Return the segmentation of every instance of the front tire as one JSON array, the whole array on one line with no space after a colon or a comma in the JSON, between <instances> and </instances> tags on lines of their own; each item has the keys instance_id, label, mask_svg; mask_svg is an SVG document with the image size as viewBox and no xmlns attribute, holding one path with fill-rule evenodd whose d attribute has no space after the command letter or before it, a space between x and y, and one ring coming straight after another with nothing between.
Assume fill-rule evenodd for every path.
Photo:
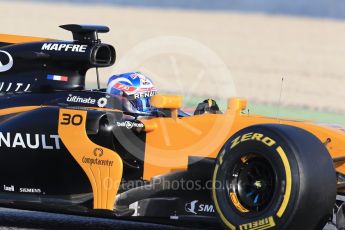
<instances>
[{"instance_id":1,"label":"front tire","mask_svg":"<svg viewBox=\"0 0 345 230\"><path fill-rule=\"evenodd\" d=\"M213 179L213 198L217 212L222 222L227 228L244 230L281 229L307 230L320 229L325 225L332 211L336 196L336 175L332 160L326 148L315 136L305 130L290 126L282 125L258 125L246 128L238 132L226 142L217 158Z\"/></svg>"}]
</instances>

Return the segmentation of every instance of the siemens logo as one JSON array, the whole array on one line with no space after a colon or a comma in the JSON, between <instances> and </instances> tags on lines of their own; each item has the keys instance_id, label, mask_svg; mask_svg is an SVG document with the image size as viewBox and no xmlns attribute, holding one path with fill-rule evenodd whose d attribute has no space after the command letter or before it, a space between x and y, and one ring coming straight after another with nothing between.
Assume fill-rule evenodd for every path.
<instances>
[{"instance_id":1,"label":"siemens logo","mask_svg":"<svg viewBox=\"0 0 345 230\"><path fill-rule=\"evenodd\" d=\"M34 149L56 150L58 150L61 148L60 143L60 139L58 135L33 134L9 133L10 132L4 133L0 132L0 147L17 148L27 149L25 148Z\"/></svg>"},{"instance_id":2,"label":"siemens logo","mask_svg":"<svg viewBox=\"0 0 345 230\"><path fill-rule=\"evenodd\" d=\"M41 193L42 192L41 189L33 188L20 188L20 193Z\"/></svg>"}]
</instances>

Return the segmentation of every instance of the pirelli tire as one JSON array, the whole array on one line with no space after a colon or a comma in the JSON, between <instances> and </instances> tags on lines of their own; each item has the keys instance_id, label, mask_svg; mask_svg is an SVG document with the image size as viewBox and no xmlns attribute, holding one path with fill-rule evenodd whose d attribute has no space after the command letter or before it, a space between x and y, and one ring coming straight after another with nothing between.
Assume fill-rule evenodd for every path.
<instances>
[{"instance_id":1,"label":"pirelli tire","mask_svg":"<svg viewBox=\"0 0 345 230\"><path fill-rule=\"evenodd\" d=\"M239 131L228 140L221 150L217 158L214 172L212 193L216 211L222 223L229 229L250 230L276 229L283 230L307 230L322 229L331 215L336 196L336 175L332 160L323 143L312 134L302 129L285 125L268 124L252 126Z\"/></svg>"}]
</instances>

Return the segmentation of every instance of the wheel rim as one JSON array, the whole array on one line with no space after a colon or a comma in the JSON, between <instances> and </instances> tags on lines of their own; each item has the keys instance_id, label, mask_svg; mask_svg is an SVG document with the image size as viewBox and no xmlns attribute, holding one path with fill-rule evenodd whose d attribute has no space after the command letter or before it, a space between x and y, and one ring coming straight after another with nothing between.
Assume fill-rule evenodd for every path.
<instances>
[{"instance_id":1,"label":"wheel rim","mask_svg":"<svg viewBox=\"0 0 345 230\"><path fill-rule=\"evenodd\" d=\"M250 212L259 212L265 209L270 203L273 197L275 185L275 176L273 168L269 161L265 158L257 154L246 154L236 163L234 169L231 173L228 187L229 189L228 194L235 194L236 197L241 206ZM243 209L239 211L243 212Z\"/></svg>"}]
</instances>

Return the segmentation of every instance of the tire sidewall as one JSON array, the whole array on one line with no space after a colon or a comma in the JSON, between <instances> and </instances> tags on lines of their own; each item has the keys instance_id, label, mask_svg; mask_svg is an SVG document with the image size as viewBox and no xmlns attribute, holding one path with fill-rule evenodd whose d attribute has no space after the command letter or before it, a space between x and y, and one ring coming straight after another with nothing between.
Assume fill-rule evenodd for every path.
<instances>
[{"instance_id":1,"label":"tire sidewall","mask_svg":"<svg viewBox=\"0 0 345 230\"><path fill-rule=\"evenodd\" d=\"M275 226L284 226L289 219L288 217L294 212L293 208L299 188L299 168L295 156L290 152L294 151L294 146L281 136L272 131L262 129L258 128L245 129L235 134L223 147L218 158L213 179L214 183L213 194L217 211L221 218L223 223L229 228L244 229L249 226L255 226L263 224L261 229L272 228ZM271 165L275 173L275 189L270 204L263 210L258 213L252 212L243 213L231 202L227 193L226 184L226 178L229 172L242 156L249 153L255 153L260 155L266 159ZM249 135L262 134L261 141L249 138L248 140L241 141L244 135ZM287 176L292 181L290 189L287 190ZM276 150L280 147L283 151L284 156ZM285 206L283 213L281 207ZM272 140L274 143L266 140Z\"/></svg>"}]
</instances>

